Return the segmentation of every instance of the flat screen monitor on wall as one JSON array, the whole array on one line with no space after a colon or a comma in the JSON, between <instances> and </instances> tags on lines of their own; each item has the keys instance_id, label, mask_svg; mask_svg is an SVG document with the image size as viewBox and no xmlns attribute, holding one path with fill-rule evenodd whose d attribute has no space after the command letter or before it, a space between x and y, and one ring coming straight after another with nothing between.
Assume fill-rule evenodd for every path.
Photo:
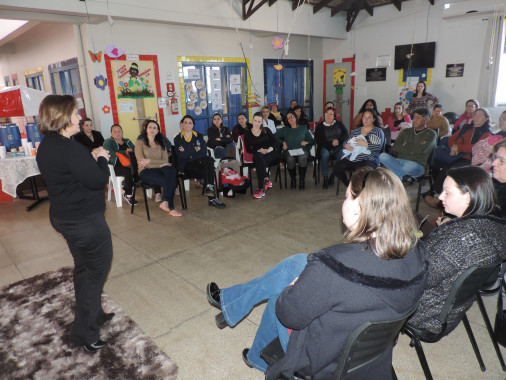
<instances>
[{"instance_id":1,"label":"flat screen monitor on wall","mask_svg":"<svg viewBox=\"0 0 506 380\"><path fill-rule=\"evenodd\" d=\"M394 69L396 70L412 68L412 69L427 68L433 68L435 63L435 42L427 42L429 43L424 43L404 45L399 45L395 46L395 62ZM409 57L413 45L413 54L411 58ZM411 67L409 65L411 60Z\"/></svg>"}]
</instances>

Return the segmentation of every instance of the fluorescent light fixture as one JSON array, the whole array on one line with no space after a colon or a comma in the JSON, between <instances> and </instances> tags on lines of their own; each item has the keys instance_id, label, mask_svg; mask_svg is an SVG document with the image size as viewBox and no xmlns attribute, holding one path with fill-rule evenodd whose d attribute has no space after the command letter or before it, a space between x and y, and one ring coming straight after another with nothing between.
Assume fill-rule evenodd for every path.
<instances>
[{"instance_id":1,"label":"fluorescent light fixture","mask_svg":"<svg viewBox=\"0 0 506 380\"><path fill-rule=\"evenodd\" d=\"M23 20L14 20L0 19L0 40L1 40L9 35L27 23L29 21Z\"/></svg>"},{"instance_id":2,"label":"fluorescent light fixture","mask_svg":"<svg viewBox=\"0 0 506 380\"><path fill-rule=\"evenodd\" d=\"M450 4L449 3L445 3L444 6L444 8L445 10L450 8Z\"/></svg>"}]
</instances>

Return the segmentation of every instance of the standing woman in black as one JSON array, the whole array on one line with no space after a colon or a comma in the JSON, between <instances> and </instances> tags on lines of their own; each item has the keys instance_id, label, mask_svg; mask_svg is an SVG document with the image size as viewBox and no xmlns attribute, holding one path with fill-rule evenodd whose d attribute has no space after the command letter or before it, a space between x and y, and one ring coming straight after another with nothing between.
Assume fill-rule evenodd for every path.
<instances>
[{"instance_id":1,"label":"standing woman in black","mask_svg":"<svg viewBox=\"0 0 506 380\"><path fill-rule=\"evenodd\" d=\"M81 144L69 138L79 131L79 117L75 100L72 96L49 95L42 101L39 111L39 129L45 136L37 152L37 164L46 183L50 204L50 222L57 232L61 233L66 240L74 260L74 287L76 300L75 315L71 336L72 342L88 351L94 352L108 344L100 339L100 326L112 318L115 313L104 313L101 304L101 294L110 269L112 258L112 243L110 230L104 218L105 206L104 190L109 178L108 160L109 152L102 147L98 147L91 153Z\"/></svg>"}]
</instances>

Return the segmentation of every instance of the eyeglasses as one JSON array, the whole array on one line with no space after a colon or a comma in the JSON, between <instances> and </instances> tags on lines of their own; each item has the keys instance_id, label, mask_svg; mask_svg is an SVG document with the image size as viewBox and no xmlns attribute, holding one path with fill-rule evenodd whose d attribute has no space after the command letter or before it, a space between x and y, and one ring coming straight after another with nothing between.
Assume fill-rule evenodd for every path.
<instances>
[{"instance_id":1,"label":"eyeglasses","mask_svg":"<svg viewBox=\"0 0 506 380\"><path fill-rule=\"evenodd\" d=\"M286 117L288 118L286 119L291 119L296 117L294 115L290 115Z\"/></svg>"},{"instance_id":2,"label":"eyeglasses","mask_svg":"<svg viewBox=\"0 0 506 380\"><path fill-rule=\"evenodd\" d=\"M490 154L489 157L492 161L493 163L495 160L499 160L500 165L506 164L506 157L504 157L498 156L495 152L494 154Z\"/></svg>"}]
</instances>

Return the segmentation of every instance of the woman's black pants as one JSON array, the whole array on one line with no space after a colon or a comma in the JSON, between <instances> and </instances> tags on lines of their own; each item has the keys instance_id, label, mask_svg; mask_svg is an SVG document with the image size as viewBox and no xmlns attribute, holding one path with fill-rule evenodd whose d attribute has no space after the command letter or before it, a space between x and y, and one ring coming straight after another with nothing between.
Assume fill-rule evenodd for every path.
<instances>
[{"instance_id":1,"label":"woman's black pants","mask_svg":"<svg viewBox=\"0 0 506 380\"><path fill-rule=\"evenodd\" d=\"M104 312L101 305L101 294L111 266L113 248L110 231L102 211L77 220L67 220L51 217L50 221L57 232L61 233L66 240L74 260L74 286L76 302L74 322L72 328L71 339L74 344L79 345L92 344L100 339L100 327L104 322Z\"/></svg>"}]
</instances>

